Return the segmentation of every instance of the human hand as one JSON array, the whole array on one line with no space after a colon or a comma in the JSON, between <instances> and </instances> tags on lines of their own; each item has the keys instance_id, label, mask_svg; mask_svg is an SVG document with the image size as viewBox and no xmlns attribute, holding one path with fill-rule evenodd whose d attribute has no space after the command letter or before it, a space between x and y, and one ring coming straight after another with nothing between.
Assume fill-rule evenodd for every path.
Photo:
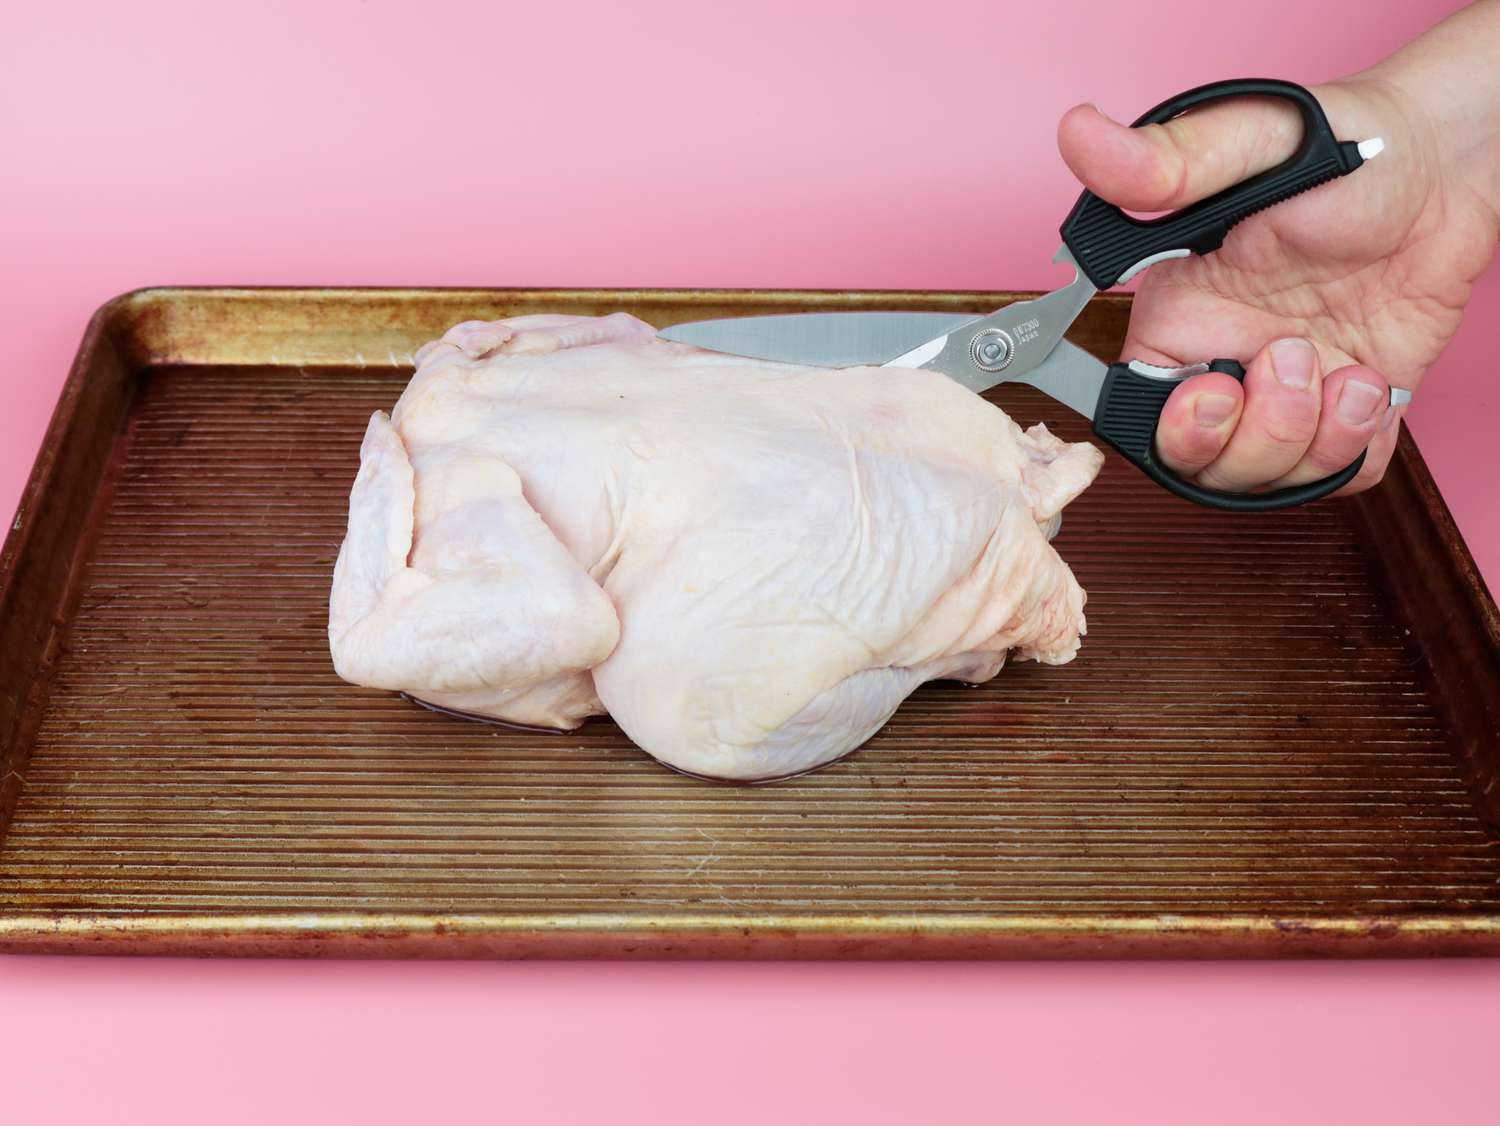
<instances>
[{"instance_id":1,"label":"human hand","mask_svg":"<svg viewBox=\"0 0 1500 1126\"><path fill-rule=\"evenodd\" d=\"M1379 480L1395 446L1401 410L1388 406L1390 386L1413 389L1456 331L1473 282L1490 262L1500 224L1491 195L1490 167L1472 158L1475 145L1456 143L1451 127L1396 74L1377 70L1313 90L1340 139L1384 138L1386 152L1353 174L1245 219L1213 255L1162 262L1147 271L1137 293L1123 356L1171 366L1219 357L1251 358L1243 387L1228 375L1205 374L1184 382L1170 398L1157 428L1157 453L1177 473L1217 490L1248 491L1302 484L1336 473L1369 447L1363 470L1343 492L1365 489ZM1278 99L1246 99L1204 107L1165 124L1131 131L1087 104L1070 110L1059 126L1060 153L1079 179L1097 195L1136 213L1175 210L1287 159L1300 139L1301 119L1294 106Z\"/></svg>"}]
</instances>

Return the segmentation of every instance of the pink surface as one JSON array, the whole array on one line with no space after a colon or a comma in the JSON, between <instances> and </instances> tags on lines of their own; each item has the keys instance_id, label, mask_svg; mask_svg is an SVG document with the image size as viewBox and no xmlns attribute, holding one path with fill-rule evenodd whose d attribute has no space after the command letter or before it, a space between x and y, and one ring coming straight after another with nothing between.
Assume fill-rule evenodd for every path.
<instances>
[{"instance_id":1,"label":"pink surface","mask_svg":"<svg viewBox=\"0 0 1500 1126\"><path fill-rule=\"evenodd\" d=\"M1313 82L1369 63L1457 5L1419 0L1265 0L1253 5L1164 0L1151 4L763 3L732 11L700 2L505 6L461 1L272 3L241 6L166 3L29 5L0 19L0 378L0 513L12 511L88 313L120 290L165 283L922 287L1049 286L1056 227L1076 191L1052 146L1056 118L1078 99L1128 118L1166 94L1210 78L1262 72ZM1170 966L626 966L210 964L0 958L0 1113L6 1122L192 1122L341 1121L446 1116L582 1122L743 1121L1260 1121L1445 1121L1492 1116L1497 1084L1488 1045L1500 999L1500 963ZM1424 385L1411 421L1489 581L1500 578L1500 511L1491 501L1500 400L1488 359L1500 346L1493 270L1456 345Z\"/></svg>"}]
</instances>

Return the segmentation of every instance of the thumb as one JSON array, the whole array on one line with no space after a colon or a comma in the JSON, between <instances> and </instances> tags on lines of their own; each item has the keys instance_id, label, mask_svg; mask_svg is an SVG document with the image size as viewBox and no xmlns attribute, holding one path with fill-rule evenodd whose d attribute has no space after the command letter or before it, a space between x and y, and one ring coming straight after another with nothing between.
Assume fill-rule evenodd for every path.
<instances>
[{"instance_id":1,"label":"thumb","mask_svg":"<svg viewBox=\"0 0 1500 1126\"><path fill-rule=\"evenodd\" d=\"M1283 162L1292 154L1301 138L1301 118L1296 108L1282 98L1237 98L1214 103L1161 124L1134 129L1114 121L1090 104L1075 106L1064 115L1058 127L1058 146L1063 159L1081 182L1098 196L1122 208L1137 211L1173 211Z\"/></svg>"}]
</instances>

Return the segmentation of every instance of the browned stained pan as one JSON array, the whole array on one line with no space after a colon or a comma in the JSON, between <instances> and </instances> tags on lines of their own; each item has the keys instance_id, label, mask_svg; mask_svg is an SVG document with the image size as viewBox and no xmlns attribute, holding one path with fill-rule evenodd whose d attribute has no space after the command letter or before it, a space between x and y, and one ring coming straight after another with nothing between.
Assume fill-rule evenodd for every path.
<instances>
[{"instance_id":1,"label":"browned stained pan","mask_svg":"<svg viewBox=\"0 0 1500 1126\"><path fill-rule=\"evenodd\" d=\"M763 788L716 787L663 770L603 720L562 736L471 724L336 680L325 649L325 598L364 421L400 393L412 348L458 320L542 311L631 311L653 322L796 309L992 309L1015 295L755 292L157 290L116 300L91 325L0 562L0 950L31 951L548 957L949 957L1489 953L1500 950L1500 634L1495 609L1409 438L1382 488L1355 501L1251 518L1199 509L1166 495L1116 459L1068 513L1058 546L1090 593L1089 638L1068 667L1013 666L985 687L926 686L867 747L826 771ZM1116 353L1129 305L1117 296L1095 301L1073 338L1102 356ZM1024 423L1043 417L1072 439L1087 426L1023 387L995 396Z\"/></svg>"}]
</instances>

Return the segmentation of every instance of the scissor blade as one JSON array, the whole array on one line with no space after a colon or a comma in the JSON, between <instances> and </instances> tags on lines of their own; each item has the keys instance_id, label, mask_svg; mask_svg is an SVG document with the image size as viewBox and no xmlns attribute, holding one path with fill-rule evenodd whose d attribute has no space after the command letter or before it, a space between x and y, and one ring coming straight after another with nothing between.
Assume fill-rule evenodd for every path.
<instances>
[{"instance_id":1,"label":"scissor blade","mask_svg":"<svg viewBox=\"0 0 1500 1126\"><path fill-rule=\"evenodd\" d=\"M1041 363L1018 377L1017 381L1031 385L1092 421L1109 367L1084 350L1063 339Z\"/></svg>"},{"instance_id":2,"label":"scissor blade","mask_svg":"<svg viewBox=\"0 0 1500 1126\"><path fill-rule=\"evenodd\" d=\"M975 314L883 312L840 312L731 318L680 324L659 331L659 337L716 351L771 361L830 367L882 364L979 318Z\"/></svg>"}]
</instances>

